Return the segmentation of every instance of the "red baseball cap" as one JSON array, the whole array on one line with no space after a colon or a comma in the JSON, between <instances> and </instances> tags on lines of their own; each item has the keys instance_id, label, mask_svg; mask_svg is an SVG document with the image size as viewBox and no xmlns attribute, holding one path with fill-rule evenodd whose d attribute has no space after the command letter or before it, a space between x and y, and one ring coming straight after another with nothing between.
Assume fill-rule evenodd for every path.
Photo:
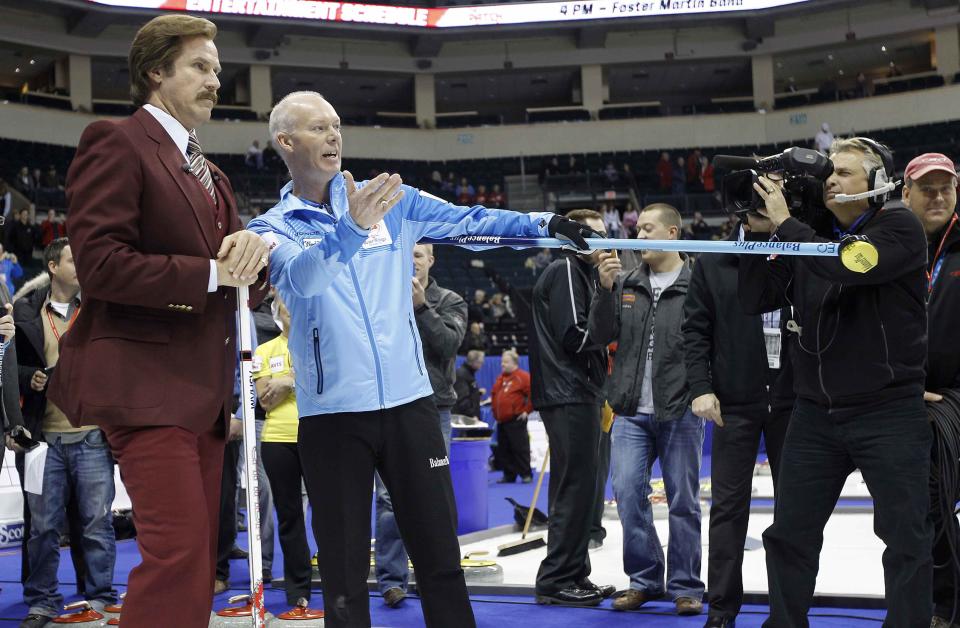
<instances>
[{"instance_id":1,"label":"red baseball cap","mask_svg":"<svg viewBox=\"0 0 960 628\"><path fill-rule=\"evenodd\" d=\"M904 180L910 179L915 180L933 171L941 171L946 172L956 177L957 175L956 169L953 161L945 155L938 153L925 153L911 160L907 166L904 173Z\"/></svg>"}]
</instances>

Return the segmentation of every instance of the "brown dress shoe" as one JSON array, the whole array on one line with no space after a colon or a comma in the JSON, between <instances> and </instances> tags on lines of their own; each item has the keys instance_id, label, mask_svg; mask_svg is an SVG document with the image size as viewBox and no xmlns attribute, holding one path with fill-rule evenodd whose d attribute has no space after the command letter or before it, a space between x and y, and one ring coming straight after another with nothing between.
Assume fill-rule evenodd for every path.
<instances>
[{"instance_id":1,"label":"brown dress shoe","mask_svg":"<svg viewBox=\"0 0 960 628\"><path fill-rule=\"evenodd\" d=\"M397 608L407 596L406 592L402 589L398 587L392 587L383 594L384 603L391 608Z\"/></svg>"},{"instance_id":2,"label":"brown dress shoe","mask_svg":"<svg viewBox=\"0 0 960 628\"><path fill-rule=\"evenodd\" d=\"M675 600L675 605L678 615L685 616L700 615L703 610L703 604L701 600L688 597L680 597Z\"/></svg>"},{"instance_id":3,"label":"brown dress shoe","mask_svg":"<svg viewBox=\"0 0 960 628\"><path fill-rule=\"evenodd\" d=\"M214 595L220 594L225 591L229 588L228 582L224 580L216 579L214 586Z\"/></svg>"},{"instance_id":4,"label":"brown dress shoe","mask_svg":"<svg viewBox=\"0 0 960 628\"><path fill-rule=\"evenodd\" d=\"M630 589L615 599L612 605L614 610L623 611L635 610L647 602L655 599L660 596L652 595L645 591Z\"/></svg>"}]
</instances>

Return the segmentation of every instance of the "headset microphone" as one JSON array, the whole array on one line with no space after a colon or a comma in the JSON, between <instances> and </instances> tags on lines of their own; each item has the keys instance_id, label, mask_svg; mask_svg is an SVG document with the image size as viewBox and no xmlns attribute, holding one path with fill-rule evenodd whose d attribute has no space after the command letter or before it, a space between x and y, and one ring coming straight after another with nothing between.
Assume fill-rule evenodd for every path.
<instances>
[{"instance_id":1,"label":"headset microphone","mask_svg":"<svg viewBox=\"0 0 960 628\"><path fill-rule=\"evenodd\" d=\"M862 193L850 195L844 194L837 194L833 197L836 202L843 203L868 199L884 195L893 192L900 182L898 181L890 181L875 189Z\"/></svg>"}]
</instances>

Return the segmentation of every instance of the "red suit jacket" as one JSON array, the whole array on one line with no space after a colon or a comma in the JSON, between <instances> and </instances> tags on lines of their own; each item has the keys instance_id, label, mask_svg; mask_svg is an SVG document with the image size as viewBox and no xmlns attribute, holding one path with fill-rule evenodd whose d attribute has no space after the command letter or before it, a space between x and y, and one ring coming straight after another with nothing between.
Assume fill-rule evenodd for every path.
<instances>
[{"instance_id":1,"label":"red suit jacket","mask_svg":"<svg viewBox=\"0 0 960 628\"><path fill-rule=\"evenodd\" d=\"M198 433L208 431L216 418L229 416L235 373L236 289L226 287L207 293L211 259L215 258L224 234L242 229L231 185L221 171L210 163L225 229L218 229L216 215L206 191L192 172L183 170L184 158L161 124L142 108L131 117L120 121L97 121L85 129L67 176L68 233L83 297L83 306L70 332L63 337L58 365L49 385L48 395L74 425L158 426L177 425Z\"/></svg>"}]
</instances>

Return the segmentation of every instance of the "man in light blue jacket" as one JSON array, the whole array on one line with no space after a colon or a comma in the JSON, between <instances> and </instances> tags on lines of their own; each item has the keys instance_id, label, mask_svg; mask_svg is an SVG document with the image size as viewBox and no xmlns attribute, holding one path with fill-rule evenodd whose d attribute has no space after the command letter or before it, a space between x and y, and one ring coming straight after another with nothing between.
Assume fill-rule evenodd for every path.
<instances>
[{"instance_id":1,"label":"man in light blue jacket","mask_svg":"<svg viewBox=\"0 0 960 628\"><path fill-rule=\"evenodd\" d=\"M248 225L269 244L271 278L291 313L290 350L296 376L296 395L300 417L299 448L313 516L328 628L370 626L366 580L369 569L370 508L375 468L391 495L400 532L415 567L427 626L469 628L475 625L459 561L456 510L449 467L413 311L411 285L413 248L420 238L468 235L564 237L583 249L590 234L578 223L547 213L525 214L481 207L458 207L403 184L398 175L385 175L357 184L349 172L340 173L342 142L339 118L332 105L315 92L295 92L278 102L270 117L270 137L294 179L282 189L278 205Z\"/></svg>"}]
</instances>

